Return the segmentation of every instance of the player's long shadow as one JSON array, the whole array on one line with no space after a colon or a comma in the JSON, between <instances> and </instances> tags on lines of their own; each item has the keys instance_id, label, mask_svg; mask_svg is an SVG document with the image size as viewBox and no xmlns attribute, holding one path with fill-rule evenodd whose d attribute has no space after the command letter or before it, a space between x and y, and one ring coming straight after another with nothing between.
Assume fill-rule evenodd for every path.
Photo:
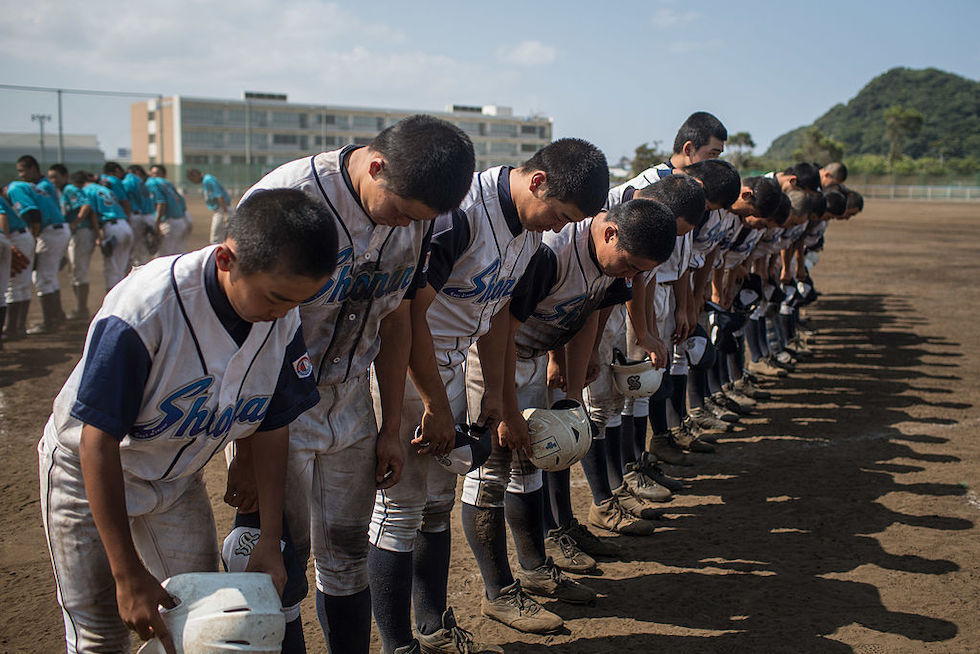
<instances>
[{"instance_id":1,"label":"player's long shadow","mask_svg":"<svg viewBox=\"0 0 980 654\"><path fill-rule=\"evenodd\" d=\"M72 327L55 334L39 336L31 336L22 341L4 344L4 349L0 351L0 388L11 386L17 382L47 376L51 371L52 367L70 360L80 358L86 333L84 328Z\"/></svg>"},{"instance_id":2,"label":"player's long shadow","mask_svg":"<svg viewBox=\"0 0 980 654\"><path fill-rule=\"evenodd\" d=\"M936 483L896 483L894 475L923 469L922 463L952 463L960 460L951 454L918 451L914 445L939 446L947 439L923 434L902 434L899 424L941 425L957 422L944 413L971 405L931 402L907 382L909 368L933 364L936 353L957 360L948 341L915 336L906 301L894 297L837 295L823 298L814 312L830 330L814 361L777 385L774 401L759 421L722 443L719 454L700 456L697 470L707 477L693 481L692 494L703 498L702 503L673 510L661 531L650 539L621 539L632 560L660 562L665 572L622 579L595 577L587 582L606 596L594 609L557 608L564 617L616 617L714 632L710 637L649 634L582 639L559 646L523 644L512 651L607 652L671 651L676 652L839 652L851 650L827 636L852 623L925 643L955 638L957 625L936 615L894 612L886 609L875 585L832 577L868 564L910 575L942 575L961 569L957 561L885 551L873 536L896 524L938 531L958 531L974 527L971 521L944 515L915 515L888 508L881 497L902 492L935 497L961 495L966 491L956 485ZM837 332L863 334L862 356L855 356L851 339L832 338Z\"/></svg>"}]
</instances>

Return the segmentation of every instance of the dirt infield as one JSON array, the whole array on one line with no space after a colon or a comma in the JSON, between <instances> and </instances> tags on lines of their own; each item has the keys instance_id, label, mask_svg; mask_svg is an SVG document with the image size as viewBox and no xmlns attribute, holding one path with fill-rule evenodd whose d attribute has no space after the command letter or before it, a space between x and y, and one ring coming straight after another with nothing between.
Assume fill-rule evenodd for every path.
<instances>
[{"instance_id":1,"label":"dirt infield","mask_svg":"<svg viewBox=\"0 0 980 654\"><path fill-rule=\"evenodd\" d=\"M603 595L594 608L548 604L566 619L567 632L546 637L528 636L479 617L481 582L456 518L450 600L462 625L509 652L748 652L876 652L980 652L980 441L980 330L976 323L980 306L980 205L874 201L856 220L832 225L814 279L823 296L809 313L816 328L815 357L771 389L775 396L711 455L700 455L686 491L669 504L662 529L648 539L622 537L628 560L602 563L604 574L584 580ZM63 629L39 516L36 444L54 397L79 357L85 333L80 327L54 336L33 337L0 350L0 565L0 652L63 652ZM325 651L310 600L304 608L309 652ZM572 479L578 516L586 516L589 493L578 470ZM206 237L206 209L194 202L196 246ZM213 463L208 472L213 499L223 492L222 468ZM230 523L231 512L219 504L215 507L222 529ZM101 286L101 266L94 257L92 288Z\"/></svg>"}]
</instances>

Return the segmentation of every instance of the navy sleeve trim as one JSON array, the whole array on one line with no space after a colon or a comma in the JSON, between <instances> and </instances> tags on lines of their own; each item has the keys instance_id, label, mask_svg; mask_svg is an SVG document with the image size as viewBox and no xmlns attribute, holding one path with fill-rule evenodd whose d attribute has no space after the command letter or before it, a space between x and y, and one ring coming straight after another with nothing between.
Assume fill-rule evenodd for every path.
<instances>
[{"instance_id":1,"label":"navy sleeve trim","mask_svg":"<svg viewBox=\"0 0 980 654\"><path fill-rule=\"evenodd\" d=\"M624 303L632 298L632 287L622 278L618 278L608 287L602 300L597 310Z\"/></svg>"},{"instance_id":2,"label":"navy sleeve trim","mask_svg":"<svg viewBox=\"0 0 980 654\"><path fill-rule=\"evenodd\" d=\"M557 257L548 245L542 244L532 257L525 272L516 285L510 303L510 311L512 315L522 322L526 322L535 310L538 304L549 295L557 279Z\"/></svg>"},{"instance_id":3,"label":"navy sleeve trim","mask_svg":"<svg viewBox=\"0 0 980 654\"><path fill-rule=\"evenodd\" d=\"M145 385L149 376L152 360L140 336L132 327L116 316L110 316L99 321L93 328L92 336L86 349L83 371L76 400L71 411L72 416L111 435L121 441L129 432L139 416Z\"/></svg>"},{"instance_id":4,"label":"navy sleeve trim","mask_svg":"<svg viewBox=\"0 0 980 654\"><path fill-rule=\"evenodd\" d=\"M449 278L454 266L469 246L471 237L469 223L465 212L460 209L456 209L451 212L437 217L434 222L430 253L426 275L428 284L438 292Z\"/></svg>"},{"instance_id":5,"label":"navy sleeve trim","mask_svg":"<svg viewBox=\"0 0 980 654\"><path fill-rule=\"evenodd\" d=\"M434 221L430 223L423 239L419 257L417 262L412 281L403 297L403 300L410 300L415 298L418 289L426 286L428 277L427 269L431 250L431 243L434 225Z\"/></svg>"},{"instance_id":6,"label":"navy sleeve trim","mask_svg":"<svg viewBox=\"0 0 980 654\"><path fill-rule=\"evenodd\" d=\"M308 356L301 325L296 331L292 340L286 349L276 388L271 400L267 413L257 431L271 431L288 425L304 412L316 405L320 398L314 377L311 373L312 368L296 364L304 358Z\"/></svg>"}]
</instances>

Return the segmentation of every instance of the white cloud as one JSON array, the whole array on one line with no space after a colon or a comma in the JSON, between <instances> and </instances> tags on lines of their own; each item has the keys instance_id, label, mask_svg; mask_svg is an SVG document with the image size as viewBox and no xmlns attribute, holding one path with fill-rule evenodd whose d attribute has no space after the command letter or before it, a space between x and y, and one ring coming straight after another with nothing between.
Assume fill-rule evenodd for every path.
<instances>
[{"instance_id":1,"label":"white cloud","mask_svg":"<svg viewBox=\"0 0 980 654\"><path fill-rule=\"evenodd\" d=\"M546 65L554 63L558 56L558 50L551 46L546 45L536 40L526 40L517 44L500 46L496 50L497 59L502 62L520 66Z\"/></svg>"},{"instance_id":2,"label":"white cloud","mask_svg":"<svg viewBox=\"0 0 980 654\"><path fill-rule=\"evenodd\" d=\"M697 21L701 17L701 13L696 11L680 11L675 9L671 6L662 6L655 11L651 19L652 25L658 29L671 29Z\"/></svg>"}]
</instances>

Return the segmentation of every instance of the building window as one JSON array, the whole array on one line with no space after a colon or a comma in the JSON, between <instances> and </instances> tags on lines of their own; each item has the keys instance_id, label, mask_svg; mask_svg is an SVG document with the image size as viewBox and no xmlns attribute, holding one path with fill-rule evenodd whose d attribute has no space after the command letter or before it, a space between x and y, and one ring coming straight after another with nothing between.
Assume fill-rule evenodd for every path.
<instances>
[{"instance_id":1,"label":"building window","mask_svg":"<svg viewBox=\"0 0 980 654\"><path fill-rule=\"evenodd\" d=\"M209 159L208 155L185 155L184 159L185 163L192 164L209 164Z\"/></svg>"},{"instance_id":2,"label":"building window","mask_svg":"<svg viewBox=\"0 0 980 654\"><path fill-rule=\"evenodd\" d=\"M354 145L369 145L373 140L373 138L367 137L355 137L352 141Z\"/></svg>"},{"instance_id":3,"label":"building window","mask_svg":"<svg viewBox=\"0 0 980 654\"><path fill-rule=\"evenodd\" d=\"M182 109L181 115L182 123L190 125L219 125L224 123L224 110L204 107L187 106Z\"/></svg>"},{"instance_id":4,"label":"building window","mask_svg":"<svg viewBox=\"0 0 980 654\"><path fill-rule=\"evenodd\" d=\"M147 119L151 121L156 119L156 114L155 110L149 110L147 114Z\"/></svg>"},{"instance_id":5,"label":"building window","mask_svg":"<svg viewBox=\"0 0 980 654\"><path fill-rule=\"evenodd\" d=\"M521 125L521 135L538 135L538 126L534 125Z\"/></svg>"},{"instance_id":6,"label":"building window","mask_svg":"<svg viewBox=\"0 0 980 654\"><path fill-rule=\"evenodd\" d=\"M536 144L523 143L521 146L521 153L533 153L538 150L538 146Z\"/></svg>"},{"instance_id":7,"label":"building window","mask_svg":"<svg viewBox=\"0 0 980 654\"><path fill-rule=\"evenodd\" d=\"M382 117L358 115L354 115L353 118L353 122L352 129L359 131L380 131L384 125L384 120Z\"/></svg>"},{"instance_id":8,"label":"building window","mask_svg":"<svg viewBox=\"0 0 980 654\"><path fill-rule=\"evenodd\" d=\"M476 136L484 136L486 133L486 128L485 123L469 121L460 121L456 123L459 128L469 135Z\"/></svg>"},{"instance_id":9,"label":"building window","mask_svg":"<svg viewBox=\"0 0 980 654\"><path fill-rule=\"evenodd\" d=\"M290 145L294 146L299 144L299 139L297 135L293 134L272 134L272 145Z\"/></svg>"},{"instance_id":10,"label":"building window","mask_svg":"<svg viewBox=\"0 0 980 654\"><path fill-rule=\"evenodd\" d=\"M156 141L156 134L151 132L148 136L148 142L151 143L155 143Z\"/></svg>"},{"instance_id":11,"label":"building window","mask_svg":"<svg viewBox=\"0 0 980 654\"><path fill-rule=\"evenodd\" d=\"M517 152L517 148L515 143L501 142L491 142L489 145L489 150L490 154L516 156Z\"/></svg>"},{"instance_id":12,"label":"building window","mask_svg":"<svg viewBox=\"0 0 980 654\"><path fill-rule=\"evenodd\" d=\"M335 136L315 136L314 139L314 146L335 146L339 145L339 139Z\"/></svg>"},{"instance_id":13,"label":"building window","mask_svg":"<svg viewBox=\"0 0 980 654\"><path fill-rule=\"evenodd\" d=\"M301 124L300 116L303 114L280 112L271 112L271 125L275 127L300 128L306 126Z\"/></svg>"},{"instance_id":14,"label":"building window","mask_svg":"<svg viewBox=\"0 0 980 654\"><path fill-rule=\"evenodd\" d=\"M230 164L245 164L246 160L245 156L241 155L230 155Z\"/></svg>"},{"instance_id":15,"label":"building window","mask_svg":"<svg viewBox=\"0 0 980 654\"><path fill-rule=\"evenodd\" d=\"M517 137L517 125L510 123L500 123L494 122L490 124L490 136L503 137Z\"/></svg>"}]
</instances>

